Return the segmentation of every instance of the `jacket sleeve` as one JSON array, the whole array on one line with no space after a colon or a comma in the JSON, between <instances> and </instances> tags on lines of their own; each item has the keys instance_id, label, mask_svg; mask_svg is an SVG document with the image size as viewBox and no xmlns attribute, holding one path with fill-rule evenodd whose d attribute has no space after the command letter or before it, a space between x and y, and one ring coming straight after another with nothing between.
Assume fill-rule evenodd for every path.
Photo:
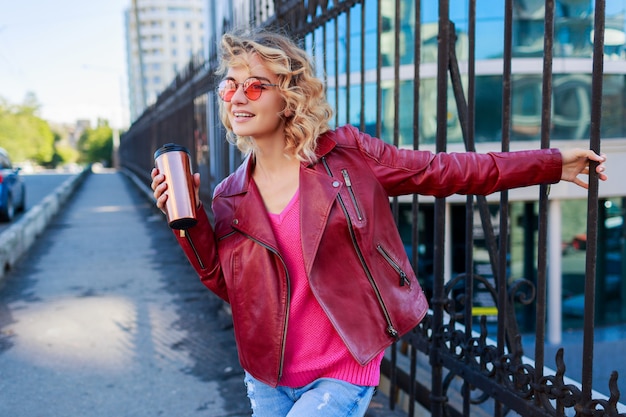
<instances>
[{"instance_id":1,"label":"jacket sleeve","mask_svg":"<svg viewBox=\"0 0 626 417\"><path fill-rule=\"evenodd\" d=\"M556 183L560 181L562 169L562 155L557 149L480 153L473 152L455 153L433 153L429 151L404 149L400 149L354 129L358 146L376 176L391 196L415 193L440 197L445 197L454 194L466 194L485 195L504 190L532 185Z\"/></svg>"},{"instance_id":2,"label":"jacket sleeve","mask_svg":"<svg viewBox=\"0 0 626 417\"><path fill-rule=\"evenodd\" d=\"M202 204L197 211L198 224L186 230L173 230L176 238L190 262L198 274L202 283L208 288L225 301L229 302L225 283L220 265L215 238L215 234Z\"/></svg>"}]
</instances>

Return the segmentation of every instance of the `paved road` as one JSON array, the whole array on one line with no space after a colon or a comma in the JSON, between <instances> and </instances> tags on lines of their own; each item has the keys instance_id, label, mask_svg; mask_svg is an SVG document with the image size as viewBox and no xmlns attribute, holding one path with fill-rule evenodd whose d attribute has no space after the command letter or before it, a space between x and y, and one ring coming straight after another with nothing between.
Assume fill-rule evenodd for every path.
<instances>
[{"instance_id":1,"label":"paved road","mask_svg":"<svg viewBox=\"0 0 626 417\"><path fill-rule=\"evenodd\" d=\"M49 170L34 174L22 175L23 180L25 183L27 195L26 196L27 209L29 209L40 203L52 191L68 179L78 174L76 173L68 173Z\"/></svg>"},{"instance_id":2,"label":"paved road","mask_svg":"<svg viewBox=\"0 0 626 417\"><path fill-rule=\"evenodd\" d=\"M187 416L234 417L250 415L228 316L222 312L222 303L199 283L161 216L123 174L110 172L90 175L22 261L8 275L0 294L0 416L25 417L86 416L92 417L151 416L183 417Z\"/></svg>"},{"instance_id":3,"label":"paved road","mask_svg":"<svg viewBox=\"0 0 626 417\"><path fill-rule=\"evenodd\" d=\"M21 175L25 184L26 190L26 211L38 204L48 195L65 181L77 174L62 173L58 173L54 171L44 171L44 172L36 174ZM23 216L24 212L18 212L13 222L8 223L0 222L0 233L16 222Z\"/></svg>"}]
</instances>

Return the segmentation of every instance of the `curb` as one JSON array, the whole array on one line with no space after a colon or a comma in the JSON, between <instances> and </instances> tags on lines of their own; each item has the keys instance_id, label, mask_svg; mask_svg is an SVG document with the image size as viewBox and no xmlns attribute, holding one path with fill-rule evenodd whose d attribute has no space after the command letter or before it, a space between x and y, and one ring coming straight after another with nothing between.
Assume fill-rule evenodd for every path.
<instances>
[{"instance_id":1,"label":"curb","mask_svg":"<svg viewBox=\"0 0 626 417\"><path fill-rule=\"evenodd\" d=\"M23 254L25 254L54 217L67 201L75 190L91 172L91 167L87 167L80 173L68 179L54 190L51 194L47 195L39 204L27 210L21 218L0 234L0 285L3 282L7 272L11 270L19 260Z\"/></svg>"}]
</instances>

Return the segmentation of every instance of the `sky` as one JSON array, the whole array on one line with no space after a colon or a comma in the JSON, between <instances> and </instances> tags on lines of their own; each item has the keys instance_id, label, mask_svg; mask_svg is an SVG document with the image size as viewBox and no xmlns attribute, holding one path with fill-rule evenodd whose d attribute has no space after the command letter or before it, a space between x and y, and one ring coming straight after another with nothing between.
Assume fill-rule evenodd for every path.
<instances>
[{"instance_id":1,"label":"sky","mask_svg":"<svg viewBox=\"0 0 626 417\"><path fill-rule=\"evenodd\" d=\"M88 119L95 123L98 118L108 119L113 127L123 128L128 126L128 108L125 47L124 10L130 6L132 0L22 0L0 0L0 96L12 104L21 104L28 92L34 93L41 106L40 117L51 122L74 124L79 119Z\"/></svg>"}]
</instances>

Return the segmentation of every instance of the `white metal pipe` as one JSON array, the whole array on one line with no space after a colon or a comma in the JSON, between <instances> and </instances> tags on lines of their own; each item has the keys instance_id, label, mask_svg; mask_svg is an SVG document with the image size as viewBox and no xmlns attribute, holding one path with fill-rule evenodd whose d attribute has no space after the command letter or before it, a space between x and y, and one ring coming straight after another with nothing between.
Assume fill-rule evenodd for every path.
<instances>
[{"instance_id":1,"label":"white metal pipe","mask_svg":"<svg viewBox=\"0 0 626 417\"><path fill-rule=\"evenodd\" d=\"M562 221L561 205L560 200L550 200L548 206L548 264L547 295L548 299L547 314L548 318L547 323L547 339L550 344L560 344L562 340L562 239L561 235Z\"/></svg>"}]
</instances>

